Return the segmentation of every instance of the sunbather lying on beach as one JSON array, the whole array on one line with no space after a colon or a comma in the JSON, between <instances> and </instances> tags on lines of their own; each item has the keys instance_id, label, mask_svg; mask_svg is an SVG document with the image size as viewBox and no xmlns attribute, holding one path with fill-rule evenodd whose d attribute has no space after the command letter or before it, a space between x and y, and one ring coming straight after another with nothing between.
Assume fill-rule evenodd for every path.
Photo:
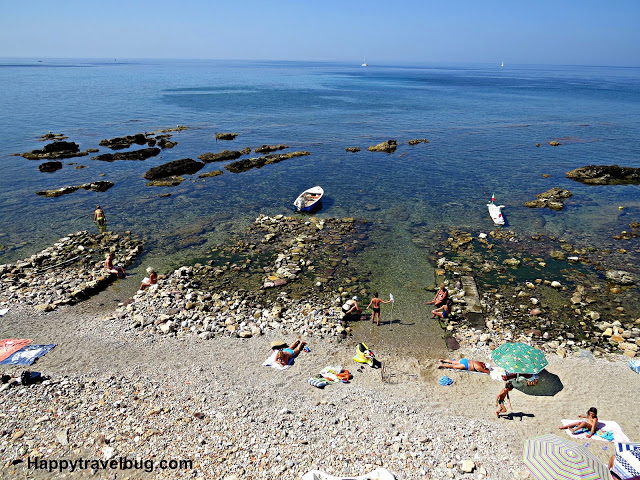
<instances>
[{"instance_id":1,"label":"sunbather lying on beach","mask_svg":"<svg viewBox=\"0 0 640 480\"><path fill-rule=\"evenodd\" d=\"M440 364L439 364L438 368L443 368L463 370L473 371L488 374L490 373L489 365L483 362L471 360L464 358L459 360L443 359L439 359Z\"/></svg>"},{"instance_id":2,"label":"sunbather lying on beach","mask_svg":"<svg viewBox=\"0 0 640 480\"><path fill-rule=\"evenodd\" d=\"M279 364L284 366L292 364L294 360L299 354L302 350L307 343L298 339L287 348L281 350L276 354L275 361Z\"/></svg>"},{"instance_id":3,"label":"sunbather lying on beach","mask_svg":"<svg viewBox=\"0 0 640 480\"><path fill-rule=\"evenodd\" d=\"M597 428L598 419L597 416L597 410L595 407L591 407L588 411L586 416L578 415L579 418L585 418L585 421L580 421L564 426L559 427L559 429L570 429L571 433L574 433L578 430L584 428L590 430L590 432L587 436L587 438L591 438L595 432Z\"/></svg>"}]
</instances>

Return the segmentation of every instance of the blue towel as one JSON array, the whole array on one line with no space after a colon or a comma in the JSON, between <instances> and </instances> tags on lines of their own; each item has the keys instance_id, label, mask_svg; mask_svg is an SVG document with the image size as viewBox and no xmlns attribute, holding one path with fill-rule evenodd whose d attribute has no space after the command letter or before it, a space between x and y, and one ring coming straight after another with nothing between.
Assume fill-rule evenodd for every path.
<instances>
[{"instance_id":1,"label":"blue towel","mask_svg":"<svg viewBox=\"0 0 640 480\"><path fill-rule=\"evenodd\" d=\"M629 365L632 370L637 373L640 373L640 360L631 360L630 362L629 360Z\"/></svg>"},{"instance_id":2,"label":"blue towel","mask_svg":"<svg viewBox=\"0 0 640 480\"><path fill-rule=\"evenodd\" d=\"M439 384L443 386L448 386L452 384L453 382L454 381L450 378L446 376L444 376L439 379Z\"/></svg>"},{"instance_id":3,"label":"blue towel","mask_svg":"<svg viewBox=\"0 0 640 480\"><path fill-rule=\"evenodd\" d=\"M56 346L55 344L43 345L33 345L33 344L24 347L17 351L7 358L1 361L0 364L5 365L30 365L38 358L46 354L50 350Z\"/></svg>"}]
</instances>

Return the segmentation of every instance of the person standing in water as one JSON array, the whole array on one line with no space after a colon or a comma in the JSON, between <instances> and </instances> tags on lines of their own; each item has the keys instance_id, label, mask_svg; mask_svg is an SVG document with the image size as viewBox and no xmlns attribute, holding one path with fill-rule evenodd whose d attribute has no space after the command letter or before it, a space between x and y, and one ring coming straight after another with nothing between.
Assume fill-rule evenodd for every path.
<instances>
[{"instance_id":1,"label":"person standing in water","mask_svg":"<svg viewBox=\"0 0 640 480\"><path fill-rule=\"evenodd\" d=\"M107 222L105 214L100 205L96 205L96 208L94 212L94 222L97 226L100 233L104 233L106 230L106 226Z\"/></svg>"},{"instance_id":2,"label":"person standing in water","mask_svg":"<svg viewBox=\"0 0 640 480\"><path fill-rule=\"evenodd\" d=\"M367 308L372 308L373 311L371 319L371 323L375 323L375 319L377 316L377 325L380 326L380 305L383 303L391 303L391 300L387 301L382 301L378 296L378 292L374 293L374 297L371 301Z\"/></svg>"}]
</instances>

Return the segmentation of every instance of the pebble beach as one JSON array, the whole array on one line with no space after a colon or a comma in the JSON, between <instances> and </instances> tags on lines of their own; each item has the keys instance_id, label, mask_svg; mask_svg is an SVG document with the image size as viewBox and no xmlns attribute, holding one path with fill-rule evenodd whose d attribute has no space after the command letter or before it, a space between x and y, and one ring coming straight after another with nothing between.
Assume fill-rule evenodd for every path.
<instances>
[{"instance_id":1,"label":"pebble beach","mask_svg":"<svg viewBox=\"0 0 640 480\"><path fill-rule=\"evenodd\" d=\"M543 388L513 390L510 414L496 420L494 400L502 385L486 375L437 369L437 359L410 354L394 346L373 347L382 369L353 362L354 349L362 334L358 322L343 325L336 314L344 298L361 291L319 267L314 257L295 246L278 243L280 229L307 229L304 241L315 246L315 234L331 237L333 227L348 235L354 220L293 223L285 218L259 217L255 223L262 241L245 245L250 251L276 245L276 263L257 268L258 291L232 290L225 281L244 273L237 264L184 266L162 277L156 288L137 293L137 276L110 283L101 279L99 293L89 289L101 274L100 263L89 260L114 246L125 265L133 261L140 247L130 234L94 236L80 232L62 239L47 250L3 269L3 306L10 309L0 320L1 338L31 338L37 343L58 345L30 368L41 372L45 380L29 386L5 384L0 392L0 450L3 478L217 478L222 479L297 478L314 468L339 476L362 474L382 466L401 479L487 478L496 479L531 478L521 458L525 439L557 431L561 418L573 418L595 405L601 419L617 421L631 441L640 437L640 421L634 399L640 395L640 383L622 355L608 354L599 358L582 349L563 357L549 350L547 372L554 380L553 391ZM289 369L282 371L263 366L273 340L291 343L299 336L308 343L311 352L302 352ZM340 365L354 375L350 382L315 388L306 381L328 365ZM490 361L489 342L464 342L455 356ZM82 256L62 268L83 281L71 284L63 274L54 283L46 264L58 265L80 251ZM294 286L315 267L323 272L313 296ZM592 439L588 448L604 462L610 456L613 444ZM25 367L6 366L2 371L18 377ZM441 386L437 381L444 373L454 380L452 386ZM69 466L76 460L87 460L83 468ZM206 280L228 288L205 287Z\"/></svg>"}]
</instances>

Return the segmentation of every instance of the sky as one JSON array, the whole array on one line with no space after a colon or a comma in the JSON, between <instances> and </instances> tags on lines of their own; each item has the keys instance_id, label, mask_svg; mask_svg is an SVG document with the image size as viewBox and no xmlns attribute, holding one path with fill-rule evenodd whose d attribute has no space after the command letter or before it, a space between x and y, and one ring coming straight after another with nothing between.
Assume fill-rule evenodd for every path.
<instances>
[{"instance_id":1,"label":"sky","mask_svg":"<svg viewBox=\"0 0 640 480\"><path fill-rule=\"evenodd\" d=\"M0 57L37 58L138 58L285 60L334 61L376 64L479 63L582 65L640 66L640 0L535 0L397 0L393 1L371 0L111 0L105 3L94 0L40 0L16 1L2 0L0 4L2 23L0 30Z\"/></svg>"}]
</instances>

